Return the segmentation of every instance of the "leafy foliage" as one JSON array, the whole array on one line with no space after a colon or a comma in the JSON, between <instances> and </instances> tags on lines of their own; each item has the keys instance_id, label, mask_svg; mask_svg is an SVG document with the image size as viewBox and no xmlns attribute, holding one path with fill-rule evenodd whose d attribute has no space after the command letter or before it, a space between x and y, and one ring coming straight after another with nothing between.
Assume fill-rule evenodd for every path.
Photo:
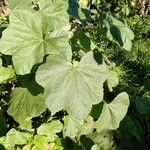
<instances>
[{"instance_id":1,"label":"leafy foliage","mask_svg":"<svg viewBox=\"0 0 150 150\"><path fill-rule=\"evenodd\" d=\"M32 118L35 117L39 116L41 113L45 111L46 107L45 103L44 102L44 98L43 100L42 96L32 96L27 89L23 88L15 88L12 92L11 100L10 105L7 111L15 120L21 124L27 120ZM18 115L19 114L21 115Z\"/></svg>"},{"instance_id":2,"label":"leafy foliage","mask_svg":"<svg viewBox=\"0 0 150 150\"><path fill-rule=\"evenodd\" d=\"M52 28L48 29L47 30L47 26L49 26L49 23L43 15L38 14L25 10L15 10L17 11L13 11L10 15L10 24L8 28L4 31L0 46L1 52L6 55L10 55L14 56L12 57L15 69L17 74L28 74L32 68L34 64L42 62L44 54L45 55L51 53L61 53L67 49L69 49L69 44L68 46L65 36L66 38L66 33L60 30L49 32L53 30ZM68 52L64 52L63 56L64 54ZM18 32L18 31L22 31L23 32ZM10 37L10 33L12 34ZM14 40L15 38L16 42ZM38 16L40 15L41 17Z\"/></svg>"},{"instance_id":3,"label":"leafy foliage","mask_svg":"<svg viewBox=\"0 0 150 150\"><path fill-rule=\"evenodd\" d=\"M15 74L14 73L14 69L13 71L12 67L6 67L0 66L0 84L5 83L8 81L10 81L8 80L14 78Z\"/></svg>"},{"instance_id":4,"label":"leafy foliage","mask_svg":"<svg viewBox=\"0 0 150 150\"><path fill-rule=\"evenodd\" d=\"M8 1L9 14L6 28L2 33L0 44L0 100L0 149L17 150L25 149L34 150L48 149L57 150L66 150L87 149L91 150L110 149L132 149L130 142L129 142L132 137L136 143L141 144L143 139L149 139L149 134L147 134L149 117L149 91L148 82L146 83L140 79L144 72L145 76L144 79L149 80L149 58L146 58L142 49L148 42L143 40L144 46L137 43L146 35L145 39L147 40L149 36L149 29L146 24L145 29L135 29L137 18L122 18L129 16L131 10L130 3L122 2L118 1L114 3L105 1L90 0L33 0L22 1L14 0ZM139 71L133 68L131 73L129 69L136 65L141 65ZM141 123L144 121L147 123L142 130ZM139 76L133 76L133 71L137 71ZM136 30L135 39L132 30ZM138 82L138 89L133 83ZM138 18L139 26L141 20ZM136 33L141 32L142 36ZM139 56L140 52L144 56ZM140 85L144 85L141 89ZM128 141L127 145L125 141ZM126 50L131 52L123 51Z\"/></svg>"},{"instance_id":5,"label":"leafy foliage","mask_svg":"<svg viewBox=\"0 0 150 150\"><path fill-rule=\"evenodd\" d=\"M108 104L106 102L103 106L103 109L101 115L99 119L96 123L96 124L95 128L96 127L99 133L102 130L106 129L113 130L118 128L119 126L120 121L123 119L127 111L127 109L129 105L129 99L127 93L120 93L112 102Z\"/></svg>"},{"instance_id":6,"label":"leafy foliage","mask_svg":"<svg viewBox=\"0 0 150 150\"><path fill-rule=\"evenodd\" d=\"M38 69L36 77L36 81L45 88L45 92L44 95L46 98L46 104L53 114L62 110L62 109L67 110L67 111L71 118L73 118L76 120L81 120L85 119L88 114L89 114L91 110L92 104L96 104L103 100L103 84L107 77L107 72L106 65L102 63L103 64L99 64L94 60L93 56L94 54L93 52L89 52L81 59L80 63L75 61L71 65L71 54L70 57L70 61L69 61L61 55L52 56L52 55L48 57L46 64L43 65Z\"/></svg>"}]
</instances>

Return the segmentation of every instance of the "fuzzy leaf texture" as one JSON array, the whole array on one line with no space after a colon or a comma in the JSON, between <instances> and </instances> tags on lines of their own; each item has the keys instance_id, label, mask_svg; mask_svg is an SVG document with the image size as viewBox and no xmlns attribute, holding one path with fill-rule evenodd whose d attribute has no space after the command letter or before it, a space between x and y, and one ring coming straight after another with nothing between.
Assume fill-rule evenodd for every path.
<instances>
[{"instance_id":1,"label":"fuzzy leaf texture","mask_svg":"<svg viewBox=\"0 0 150 150\"><path fill-rule=\"evenodd\" d=\"M6 139L4 143L5 146L8 150L14 148L15 145L20 145L27 144L27 140L29 140L32 136L32 134L26 132L22 132L18 131L17 130L13 128L13 129L10 130L6 135Z\"/></svg>"},{"instance_id":2,"label":"fuzzy leaf texture","mask_svg":"<svg viewBox=\"0 0 150 150\"><path fill-rule=\"evenodd\" d=\"M73 139L75 138L78 132L78 131L81 127L82 125L83 127L83 121L79 121L75 120L68 116L65 116L63 120L64 122L63 134L64 138L67 137L69 137Z\"/></svg>"},{"instance_id":3,"label":"fuzzy leaf texture","mask_svg":"<svg viewBox=\"0 0 150 150\"><path fill-rule=\"evenodd\" d=\"M109 19L103 20L103 21L106 26L108 30L107 31L107 36L110 40L115 42L126 50L129 51L131 50L132 46L132 40L134 39L134 35L130 28L128 27L126 23L121 22L120 20L115 17L114 18L111 14L109 17Z\"/></svg>"},{"instance_id":4,"label":"fuzzy leaf texture","mask_svg":"<svg viewBox=\"0 0 150 150\"><path fill-rule=\"evenodd\" d=\"M46 16L46 20L47 18L51 24L49 24L49 27L55 29L57 28L58 29L63 27L68 24L69 24L69 17L68 15L66 5L69 3L65 0L55 0L57 1L49 0L39 0L38 2L40 10L40 12L41 12Z\"/></svg>"},{"instance_id":5,"label":"fuzzy leaf texture","mask_svg":"<svg viewBox=\"0 0 150 150\"><path fill-rule=\"evenodd\" d=\"M107 80L107 85L110 92L112 92L114 87L116 87L119 83L119 78L117 72L113 69L109 69L109 76Z\"/></svg>"},{"instance_id":6,"label":"fuzzy leaf texture","mask_svg":"<svg viewBox=\"0 0 150 150\"><path fill-rule=\"evenodd\" d=\"M44 112L46 108L45 101L41 96L35 96L31 95L29 91L25 88L15 88L12 93L12 97L11 100L10 105L7 111L9 115L13 116L15 120L21 124L22 123L23 123L29 119L39 116L42 112Z\"/></svg>"},{"instance_id":7,"label":"fuzzy leaf texture","mask_svg":"<svg viewBox=\"0 0 150 150\"><path fill-rule=\"evenodd\" d=\"M13 71L12 67L6 67L0 66L0 84L5 83L10 79L13 79L11 78L15 77L14 70Z\"/></svg>"},{"instance_id":8,"label":"fuzzy leaf texture","mask_svg":"<svg viewBox=\"0 0 150 150\"><path fill-rule=\"evenodd\" d=\"M97 130L99 132L105 129L114 130L118 128L121 120L124 118L127 112L129 104L129 98L127 93L123 92L124 93L120 93L112 102L108 104L106 102L103 106L103 109L99 119L98 120L95 125L95 127Z\"/></svg>"},{"instance_id":9,"label":"fuzzy leaf texture","mask_svg":"<svg viewBox=\"0 0 150 150\"><path fill-rule=\"evenodd\" d=\"M20 9L27 9L31 10L32 8L32 0L7 0L8 2L8 7L12 10L14 10L17 9L15 10Z\"/></svg>"},{"instance_id":10,"label":"fuzzy leaf texture","mask_svg":"<svg viewBox=\"0 0 150 150\"><path fill-rule=\"evenodd\" d=\"M31 70L33 66L34 65L43 61L43 57L47 54L53 53L63 53L64 57L68 57L68 53L71 53L70 46L68 42L68 37L67 33L61 30L55 30L48 28L50 26L51 22L45 18L44 14L35 13L25 10L14 10L10 15L10 24L7 29L3 32L3 35L0 44L0 52L6 55L12 55L12 58L15 70L17 74L21 74L22 75L30 73Z\"/></svg>"},{"instance_id":11,"label":"fuzzy leaf texture","mask_svg":"<svg viewBox=\"0 0 150 150\"><path fill-rule=\"evenodd\" d=\"M56 55L52 56L52 55L47 58L47 62L39 67L36 74L36 79L37 83L38 83L45 88L45 90L44 95L46 99L46 103L52 114L53 115L57 112L61 111L62 110L66 110L72 119L73 117L75 121L76 120L81 120L85 119L90 112L92 107L92 105L96 104L102 101L103 97L103 84L104 82L107 78L107 68L104 62L98 63L94 58L94 53L95 52L91 51L84 55L84 56L79 63L76 63L72 64L71 61L72 55L70 55L70 61L66 59L63 55ZM101 62L101 58L99 58L100 60Z\"/></svg>"},{"instance_id":12,"label":"fuzzy leaf texture","mask_svg":"<svg viewBox=\"0 0 150 150\"><path fill-rule=\"evenodd\" d=\"M39 135L43 135L47 136L50 142L54 141L57 136L56 137L56 133L62 132L61 131L63 127L62 123L58 120L53 120L53 121L49 123L45 123L40 126L37 131L37 132Z\"/></svg>"}]
</instances>

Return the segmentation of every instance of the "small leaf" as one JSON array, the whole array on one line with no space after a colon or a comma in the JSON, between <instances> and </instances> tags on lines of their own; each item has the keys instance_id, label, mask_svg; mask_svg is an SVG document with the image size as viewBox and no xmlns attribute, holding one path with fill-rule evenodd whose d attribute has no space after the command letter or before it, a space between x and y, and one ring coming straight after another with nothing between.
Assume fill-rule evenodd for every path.
<instances>
[{"instance_id":1,"label":"small leaf","mask_svg":"<svg viewBox=\"0 0 150 150\"><path fill-rule=\"evenodd\" d=\"M62 132L61 131L63 127L62 123L58 120L53 120L53 121L49 123L45 123L40 126L37 130L37 133L40 135L44 135L48 137L48 140L52 142L53 141L54 141L57 136L56 133Z\"/></svg>"},{"instance_id":2,"label":"small leaf","mask_svg":"<svg viewBox=\"0 0 150 150\"><path fill-rule=\"evenodd\" d=\"M125 49L126 50L130 51L132 47L132 42L130 42L134 39L134 35L130 28L126 25L128 24L125 24L115 17L111 15L110 14L108 18L110 18L108 19L106 19L103 21L106 26L108 30L107 32L107 36L110 40L115 42ZM110 22L109 19L111 20Z\"/></svg>"},{"instance_id":3,"label":"small leaf","mask_svg":"<svg viewBox=\"0 0 150 150\"><path fill-rule=\"evenodd\" d=\"M87 136L90 138L94 141L95 145L94 144L91 150L108 150L112 149L113 141L113 135L111 131L105 130L103 130L99 133L95 132L92 134Z\"/></svg>"},{"instance_id":4,"label":"small leaf","mask_svg":"<svg viewBox=\"0 0 150 150\"><path fill-rule=\"evenodd\" d=\"M92 133L94 130L94 122L92 117L90 116L88 116L84 121L83 125L79 128L78 137L82 136L80 135L85 135L92 134Z\"/></svg>"},{"instance_id":5,"label":"small leaf","mask_svg":"<svg viewBox=\"0 0 150 150\"><path fill-rule=\"evenodd\" d=\"M116 87L119 83L119 78L117 72L113 69L109 69L108 74L109 75L107 81L108 88L110 92L112 92L114 87Z\"/></svg>"},{"instance_id":6,"label":"small leaf","mask_svg":"<svg viewBox=\"0 0 150 150\"><path fill-rule=\"evenodd\" d=\"M69 116L65 116L63 120L64 120L64 124L63 133L64 138L67 137L71 137L69 138L74 139L76 136L79 130L83 124L83 122L81 121L74 120L70 117Z\"/></svg>"},{"instance_id":7,"label":"small leaf","mask_svg":"<svg viewBox=\"0 0 150 150\"><path fill-rule=\"evenodd\" d=\"M12 67L6 67L0 66L0 84L5 83L10 79L11 79L15 77L14 70L13 71Z\"/></svg>"},{"instance_id":8,"label":"small leaf","mask_svg":"<svg viewBox=\"0 0 150 150\"><path fill-rule=\"evenodd\" d=\"M35 96L31 95L27 89L23 88L15 88L12 92L12 96L10 105L7 111L9 115L13 116L15 120L21 124L24 123L30 119L34 117L40 116L39 115L43 112L44 112L46 108L45 104L45 100L40 96Z\"/></svg>"},{"instance_id":9,"label":"small leaf","mask_svg":"<svg viewBox=\"0 0 150 150\"><path fill-rule=\"evenodd\" d=\"M124 93L120 93L112 102L108 104L106 103L103 105L103 109L99 119L97 120L99 121L96 121L95 127L97 130L99 132L104 129L114 130L118 128L121 120L124 118L127 112L129 104L129 98L127 93L123 92Z\"/></svg>"},{"instance_id":10,"label":"small leaf","mask_svg":"<svg viewBox=\"0 0 150 150\"><path fill-rule=\"evenodd\" d=\"M35 145L33 149L38 150L47 149L48 147L48 145L49 141L47 137L42 135L35 135L34 140L34 145Z\"/></svg>"},{"instance_id":11,"label":"small leaf","mask_svg":"<svg viewBox=\"0 0 150 150\"><path fill-rule=\"evenodd\" d=\"M74 118L74 120L79 120L83 121L91 111L92 105L96 104L102 101L103 97L103 84L107 78L107 67L103 61L102 64L98 64L93 55L93 51L90 51L83 57L78 65L71 64L71 58L72 56L70 54L70 61L69 61L61 55L53 56L52 55L48 57L47 62L39 67L37 72L36 79L37 83L38 83L45 88L45 90L44 94L46 99L46 103L52 114L53 115L57 112L61 111L63 109L67 111L71 118Z\"/></svg>"},{"instance_id":12,"label":"small leaf","mask_svg":"<svg viewBox=\"0 0 150 150\"><path fill-rule=\"evenodd\" d=\"M12 148L16 145L22 145L27 144L27 142L32 136L32 134L25 132L18 131L13 128L14 129L12 129L7 133L5 143L6 147Z\"/></svg>"}]
</instances>

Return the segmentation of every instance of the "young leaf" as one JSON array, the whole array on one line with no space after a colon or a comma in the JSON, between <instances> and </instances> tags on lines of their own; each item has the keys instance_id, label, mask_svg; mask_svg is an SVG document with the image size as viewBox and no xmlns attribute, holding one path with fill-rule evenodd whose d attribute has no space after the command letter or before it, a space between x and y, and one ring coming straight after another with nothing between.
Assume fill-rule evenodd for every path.
<instances>
[{"instance_id":1,"label":"young leaf","mask_svg":"<svg viewBox=\"0 0 150 150\"><path fill-rule=\"evenodd\" d=\"M109 69L108 74L109 75L107 81L108 88L111 93L113 91L113 87L115 87L119 84L119 80L117 72L115 70Z\"/></svg>"},{"instance_id":2,"label":"young leaf","mask_svg":"<svg viewBox=\"0 0 150 150\"><path fill-rule=\"evenodd\" d=\"M127 112L127 111L129 104L129 98L127 94L128 93L122 92L124 93L120 93L112 102L108 104L106 102L103 106L103 109L99 119L98 120L95 125L95 127L97 130L99 132L104 129L114 130L118 128L121 120L124 118Z\"/></svg>"},{"instance_id":3,"label":"young leaf","mask_svg":"<svg viewBox=\"0 0 150 150\"><path fill-rule=\"evenodd\" d=\"M92 134L87 136L90 138L94 141L95 145L92 146L91 150L110 150L110 149L112 150L113 140L113 136L112 132L107 130L104 130L99 133L95 132Z\"/></svg>"},{"instance_id":4,"label":"young leaf","mask_svg":"<svg viewBox=\"0 0 150 150\"><path fill-rule=\"evenodd\" d=\"M64 138L67 137L71 137L69 138L74 139L76 136L79 130L83 124L83 122L82 121L74 120L70 117L69 116L65 116L64 119L64 123L63 134Z\"/></svg>"},{"instance_id":5,"label":"young leaf","mask_svg":"<svg viewBox=\"0 0 150 150\"><path fill-rule=\"evenodd\" d=\"M12 55L13 63L17 74L21 74L21 75L30 73L30 71L34 64L39 63L43 61L43 56L47 54L54 53L62 53L66 58L68 55L68 53L71 53L70 46L68 42L68 37L67 33L61 30L53 31L53 29L48 29L49 25L47 24L53 23L46 20L45 21L45 16L37 13L33 13L25 10L15 10L17 11L13 11L10 15L10 24L7 29L3 32L3 34L0 45L0 52L6 55Z\"/></svg>"},{"instance_id":6,"label":"young leaf","mask_svg":"<svg viewBox=\"0 0 150 150\"><path fill-rule=\"evenodd\" d=\"M49 145L48 146L49 141L47 137L42 135L35 135L34 140L34 144L35 146L31 149L36 150L48 149Z\"/></svg>"},{"instance_id":7,"label":"young leaf","mask_svg":"<svg viewBox=\"0 0 150 150\"><path fill-rule=\"evenodd\" d=\"M104 82L107 78L107 68L105 64L106 63L99 64L94 58L94 54L91 50L81 59L80 63L77 63L71 64L71 55L70 57L70 61L69 61L61 55L49 56L46 63L40 66L37 72L36 79L37 82L45 88L45 90L44 94L46 98L46 103L52 114L53 115L57 112L64 109L68 112L71 118L74 118L74 120L84 120L90 112L93 104L96 104L102 101L103 97L103 84Z\"/></svg>"},{"instance_id":8,"label":"young leaf","mask_svg":"<svg viewBox=\"0 0 150 150\"><path fill-rule=\"evenodd\" d=\"M89 115L84 121L83 125L81 126L78 133L78 137L82 136L80 135L85 135L92 134L94 130L94 123L93 118Z\"/></svg>"},{"instance_id":9,"label":"young leaf","mask_svg":"<svg viewBox=\"0 0 150 150\"><path fill-rule=\"evenodd\" d=\"M32 136L32 134L25 132L18 131L13 128L14 129L12 129L7 133L5 142L6 148L12 148L16 145L22 145L27 144L27 140L29 140Z\"/></svg>"},{"instance_id":10,"label":"young leaf","mask_svg":"<svg viewBox=\"0 0 150 150\"><path fill-rule=\"evenodd\" d=\"M43 135L47 136L49 141L51 142L54 141L57 136L56 137L56 133L62 132L61 131L63 127L62 123L58 120L53 120L53 121L49 123L45 123L40 126L37 131L37 132L39 135Z\"/></svg>"},{"instance_id":11,"label":"young leaf","mask_svg":"<svg viewBox=\"0 0 150 150\"><path fill-rule=\"evenodd\" d=\"M13 116L15 120L21 124L25 122L29 119L39 116L42 112L44 112L46 108L45 104L45 100L40 96L35 96L31 95L27 89L23 88L15 88L12 92L12 96L10 105L7 111L9 115Z\"/></svg>"},{"instance_id":12,"label":"young leaf","mask_svg":"<svg viewBox=\"0 0 150 150\"><path fill-rule=\"evenodd\" d=\"M12 68L13 67L6 67L0 66L0 84L5 83L10 79L11 79L15 76L14 71Z\"/></svg>"}]
</instances>

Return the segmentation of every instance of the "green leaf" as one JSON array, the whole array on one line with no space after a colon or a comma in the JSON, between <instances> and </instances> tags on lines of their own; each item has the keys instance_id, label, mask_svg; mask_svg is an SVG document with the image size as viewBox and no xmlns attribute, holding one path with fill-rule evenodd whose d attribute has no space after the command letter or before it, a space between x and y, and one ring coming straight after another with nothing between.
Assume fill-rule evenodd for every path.
<instances>
[{"instance_id":1,"label":"green leaf","mask_svg":"<svg viewBox=\"0 0 150 150\"><path fill-rule=\"evenodd\" d=\"M34 149L37 150L47 149L48 147L48 145L49 141L47 137L42 135L35 135L34 140L34 145L35 145L33 149L34 150Z\"/></svg>"},{"instance_id":2,"label":"green leaf","mask_svg":"<svg viewBox=\"0 0 150 150\"><path fill-rule=\"evenodd\" d=\"M108 74L109 75L107 81L108 88L111 93L113 91L113 87L116 87L119 83L119 78L117 72L113 69L109 69Z\"/></svg>"},{"instance_id":3,"label":"green leaf","mask_svg":"<svg viewBox=\"0 0 150 150\"><path fill-rule=\"evenodd\" d=\"M4 144L6 138L7 137L4 136L0 137L0 144Z\"/></svg>"},{"instance_id":4,"label":"green leaf","mask_svg":"<svg viewBox=\"0 0 150 150\"><path fill-rule=\"evenodd\" d=\"M7 133L6 137L5 144L7 148L10 147L8 148L12 148L16 145L22 145L27 144L27 142L32 136L32 134L25 132L18 131L13 128L14 129L12 129Z\"/></svg>"},{"instance_id":5,"label":"green leaf","mask_svg":"<svg viewBox=\"0 0 150 150\"><path fill-rule=\"evenodd\" d=\"M15 120L21 124L25 122L34 117L40 116L39 115L43 112L44 112L46 108L45 104L45 100L40 96L35 96L31 95L27 89L25 88L15 88L12 92L11 101L10 105L7 111L9 115L13 116Z\"/></svg>"},{"instance_id":6,"label":"green leaf","mask_svg":"<svg viewBox=\"0 0 150 150\"><path fill-rule=\"evenodd\" d=\"M33 13L28 11L22 10L15 10L17 11L13 11L10 15L10 24L7 29L3 32L3 34L0 45L0 52L6 55L12 55L13 63L17 74L21 74L21 75L30 73L30 71L33 66L34 65L43 61L43 56L44 56L51 53L55 54L60 53L66 57L71 54L70 46L68 42L68 34L64 31L60 30L54 31L51 29L47 28L51 22L47 20L45 20L45 16L42 15L37 13Z\"/></svg>"},{"instance_id":7,"label":"green leaf","mask_svg":"<svg viewBox=\"0 0 150 150\"><path fill-rule=\"evenodd\" d=\"M57 136L56 133L62 132L61 131L63 127L62 123L58 120L53 120L53 121L49 123L45 123L40 126L37 130L37 133L40 135L44 135L48 137L49 141L52 141L50 142L54 141Z\"/></svg>"},{"instance_id":8,"label":"green leaf","mask_svg":"<svg viewBox=\"0 0 150 150\"><path fill-rule=\"evenodd\" d=\"M91 150L100 150L100 146L97 144L96 144L92 146Z\"/></svg>"},{"instance_id":9,"label":"green leaf","mask_svg":"<svg viewBox=\"0 0 150 150\"><path fill-rule=\"evenodd\" d=\"M32 122L31 118L27 118L27 119L20 123L19 128L23 130L31 131L32 129Z\"/></svg>"},{"instance_id":10,"label":"green leaf","mask_svg":"<svg viewBox=\"0 0 150 150\"><path fill-rule=\"evenodd\" d=\"M40 10L47 18L49 21L50 23L51 21L50 28L57 29L59 29L63 27L69 23L69 18L66 7L67 3L67 1L61 0L54 1L52 0L39 0L38 3Z\"/></svg>"},{"instance_id":11,"label":"green leaf","mask_svg":"<svg viewBox=\"0 0 150 150\"><path fill-rule=\"evenodd\" d=\"M87 137L91 138L94 142L96 144L94 145L93 146L91 149L92 150L111 150L113 143L113 135L111 131L105 130L103 130L99 133L95 132Z\"/></svg>"},{"instance_id":12,"label":"green leaf","mask_svg":"<svg viewBox=\"0 0 150 150\"><path fill-rule=\"evenodd\" d=\"M112 41L116 42L118 44L126 50L130 51L132 47L132 42L130 42L134 39L134 35L130 28L126 25L128 24L125 24L115 17L111 15L109 15L109 19L108 20L104 20L104 22L108 30L107 33L107 37Z\"/></svg>"},{"instance_id":13,"label":"green leaf","mask_svg":"<svg viewBox=\"0 0 150 150\"><path fill-rule=\"evenodd\" d=\"M11 10L18 9L16 10L21 9L32 9L32 0L7 0L8 2L8 6Z\"/></svg>"},{"instance_id":14,"label":"green leaf","mask_svg":"<svg viewBox=\"0 0 150 150\"><path fill-rule=\"evenodd\" d=\"M99 121L96 121L95 127L97 130L99 132L104 129L114 130L118 128L121 120L124 118L127 112L127 111L129 104L129 98L127 93L123 92L119 94L112 102L108 104L106 103L103 105L103 109L99 119L97 120Z\"/></svg>"},{"instance_id":15,"label":"green leaf","mask_svg":"<svg viewBox=\"0 0 150 150\"><path fill-rule=\"evenodd\" d=\"M68 116L65 116L63 120L64 120L64 124L63 133L64 138L67 137L71 137L69 138L74 139L76 136L79 130L83 124L83 122L81 121L75 120Z\"/></svg>"},{"instance_id":16,"label":"green leaf","mask_svg":"<svg viewBox=\"0 0 150 150\"><path fill-rule=\"evenodd\" d=\"M92 134L92 133L94 130L94 123L93 118L89 115L84 121L83 125L79 128L78 137L82 136L80 135L85 135Z\"/></svg>"},{"instance_id":17,"label":"green leaf","mask_svg":"<svg viewBox=\"0 0 150 150\"><path fill-rule=\"evenodd\" d=\"M74 120L84 120L90 112L92 107L92 105L96 104L102 101L103 97L103 84L104 82L107 78L107 68L105 64L105 63L100 64L93 58L95 57L94 52L90 51L81 59L80 63L71 64L71 58L72 56L70 54L70 61L69 61L61 55L50 56L47 58L47 62L45 64L41 65L37 71L36 79L37 83L38 83L45 88L45 90L44 94L46 98L46 103L52 114L53 115L57 112L58 112L64 109L68 112L71 118L74 118Z\"/></svg>"},{"instance_id":18,"label":"green leaf","mask_svg":"<svg viewBox=\"0 0 150 150\"><path fill-rule=\"evenodd\" d=\"M81 21L84 21L89 18L90 14L91 14L90 10L82 8L81 9L77 1L75 0L68 0L68 12L70 16L72 16L77 19Z\"/></svg>"},{"instance_id":19,"label":"green leaf","mask_svg":"<svg viewBox=\"0 0 150 150\"><path fill-rule=\"evenodd\" d=\"M6 67L0 66L0 84L6 83L9 79L11 79L15 77L14 70L13 71L12 67Z\"/></svg>"}]
</instances>

